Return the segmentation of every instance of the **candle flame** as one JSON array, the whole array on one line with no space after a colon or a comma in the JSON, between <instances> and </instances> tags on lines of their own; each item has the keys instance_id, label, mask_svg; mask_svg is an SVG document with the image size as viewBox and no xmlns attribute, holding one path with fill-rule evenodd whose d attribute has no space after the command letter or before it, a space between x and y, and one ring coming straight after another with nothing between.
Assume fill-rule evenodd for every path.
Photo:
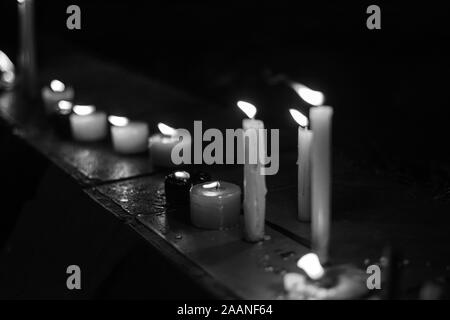
<instances>
[{"instance_id":1,"label":"candle flame","mask_svg":"<svg viewBox=\"0 0 450 320\"><path fill-rule=\"evenodd\" d=\"M220 187L220 182L218 181L213 182L204 184L203 185L202 187L206 189L211 189L215 188L216 189Z\"/></svg>"},{"instance_id":2,"label":"candle flame","mask_svg":"<svg viewBox=\"0 0 450 320\"><path fill-rule=\"evenodd\" d=\"M305 272L311 279L316 280L320 279L324 274L324 270L321 264L317 255L313 253L308 253L300 258L297 263L297 266L305 271Z\"/></svg>"},{"instance_id":3,"label":"candle flame","mask_svg":"<svg viewBox=\"0 0 450 320\"><path fill-rule=\"evenodd\" d=\"M83 116L85 116L94 113L96 109L95 106L91 105L75 105L73 108L73 112L78 115Z\"/></svg>"},{"instance_id":4,"label":"candle flame","mask_svg":"<svg viewBox=\"0 0 450 320\"><path fill-rule=\"evenodd\" d=\"M125 126L129 123L129 119L125 117L115 116L109 116L108 119L109 123L114 126L121 127Z\"/></svg>"},{"instance_id":5,"label":"candle flame","mask_svg":"<svg viewBox=\"0 0 450 320\"><path fill-rule=\"evenodd\" d=\"M190 174L188 172L184 171L178 171L174 173L175 177L177 178L184 179L188 179L190 178Z\"/></svg>"},{"instance_id":6,"label":"candle flame","mask_svg":"<svg viewBox=\"0 0 450 320\"><path fill-rule=\"evenodd\" d=\"M70 101L62 100L58 102L58 106L59 110L64 111L69 111L71 110L73 105L72 104Z\"/></svg>"},{"instance_id":7,"label":"candle flame","mask_svg":"<svg viewBox=\"0 0 450 320\"><path fill-rule=\"evenodd\" d=\"M319 106L323 104L325 100L324 94L322 92L311 89L306 86L302 84L296 83L292 83L292 87L303 100L308 103L315 106Z\"/></svg>"},{"instance_id":8,"label":"candle flame","mask_svg":"<svg viewBox=\"0 0 450 320\"><path fill-rule=\"evenodd\" d=\"M18 3L21 4L25 2L25 0L17 0Z\"/></svg>"},{"instance_id":9,"label":"candle flame","mask_svg":"<svg viewBox=\"0 0 450 320\"><path fill-rule=\"evenodd\" d=\"M308 124L308 118L305 116L299 111L295 109L289 109L290 114L299 125L305 128Z\"/></svg>"},{"instance_id":10,"label":"candle flame","mask_svg":"<svg viewBox=\"0 0 450 320\"><path fill-rule=\"evenodd\" d=\"M63 92L65 90L65 86L64 83L58 80L52 80L50 84L50 88L55 92Z\"/></svg>"},{"instance_id":11,"label":"candle flame","mask_svg":"<svg viewBox=\"0 0 450 320\"><path fill-rule=\"evenodd\" d=\"M158 123L158 128L163 135L171 136L175 136L177 134L177 130L163 123Z\"/></svg>"},{"instance_id":12,"label":"candle flame","mask_svg":"<svg viewBox=\"0 0 450 320\"><path fill-rule=\"evenodd\" d=\"M244 101L239 101L238 100L237 105L247 116L249 118L253 119L255 116L257 111L256 107L252 104Z\"/></svg>"}]
</instances>

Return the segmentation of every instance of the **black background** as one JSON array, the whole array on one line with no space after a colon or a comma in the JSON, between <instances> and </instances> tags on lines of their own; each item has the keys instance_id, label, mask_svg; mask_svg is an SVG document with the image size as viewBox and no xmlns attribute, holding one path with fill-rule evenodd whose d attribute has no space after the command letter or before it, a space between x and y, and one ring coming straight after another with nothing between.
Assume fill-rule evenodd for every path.
<instances>
[{"instance_id":1,"label":"black background","mask_svg":"<svg viewBox=\"0 0 450 320\"><path fill-rule=\"evenodd\" d=\"M38 40L53 34L68 40L105 59L116 61L132 69L217 103L234 108L235 100L246 99L258 105L260 116L268 127L290 129L294 138L296 126L287 111L291 107L306 108L291 90L280 84L271 84L271 75L282 74L324 92L327 98L326 104L334 106L334 151L347 154L361 165L376 171L387 171L406 176L420 183L434 183L447 185L450 173L448 149L448 81L449 67L447 46L449 13L444 3L376 2L297 1L293 2L266 1L36 1ZM17 52L17 22L16 1L2 1L0 47L14 58ZM70 4L80 5L82 14L82 30L70 32L66 27L66 7ZM381 8L382 30L368 30L366 26L366 7L371 4L378 4ZM296 148L294 139L287 147ZM40 63L47 58L40 56Z\"/></svg>"}]
</instances>

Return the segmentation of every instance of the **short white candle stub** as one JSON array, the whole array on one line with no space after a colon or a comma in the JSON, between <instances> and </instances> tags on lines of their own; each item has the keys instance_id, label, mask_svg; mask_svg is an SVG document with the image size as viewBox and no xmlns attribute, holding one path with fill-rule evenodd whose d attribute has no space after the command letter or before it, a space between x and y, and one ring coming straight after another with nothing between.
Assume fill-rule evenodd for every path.
<instances>
[{"instance_id":1,"label":"short white candle stub","mask_svg":"<svg viewBox=\"0 0 450 320\"><path fill-rule=\"evenodd\" d=\"M75 140L79 141L90 142L97 141L101 140L106 137L108 127L107 122L107 118L106 113L97 111L93 105L76 105L72 108L73 112L70 116L70 119L72 134Z\"/></svg>"},{"instance_id":2,"label":"short white candle stub","mask_svg":"<svg viewBox=\"0 0 450 320\"><path fill-rule=\"evenodd\" d=\"M302 257L298 260L297 265L300 268L305 271L305 272L311 279L316 280L322 278L324 274L324 270L321 264L317 255L313 253L308 253Z\"/></svg>"}]
</instances>

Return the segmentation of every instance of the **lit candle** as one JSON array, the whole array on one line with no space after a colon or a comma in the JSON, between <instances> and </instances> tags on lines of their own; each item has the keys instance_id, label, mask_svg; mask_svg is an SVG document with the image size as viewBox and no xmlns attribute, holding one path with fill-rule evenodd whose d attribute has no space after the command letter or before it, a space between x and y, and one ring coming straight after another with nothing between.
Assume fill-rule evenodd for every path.
<instances>
[{"instance_id":1,"label":"lit candle","mask_svg":"<svg viewBox=\"0 0 450 320\"><path fill-rule=\"evenodd\" d=\"M72 114L72 110L73 106L71 101L62 100L57 103L56 111L50 115L50 120L54 127L56 132L63 137L66 138L70 137L71 132L70 125L70 115Z\"/></svg>"},{"instance_id":2,"label":"lit candle","mask_svg":"<svg viewBox=\"0 0 450 320\"><path fill-rule=\"evenodd\" d=\"M70 120L72 135L75 140L80 141L87 142L98 141L103 139L107 136L107 132L108 126L106 113L98 111L97 112L95 107L91 105L76 105L72 108L73 112L70 116Z\"/></svg>"},{"instance_id":3,"label":"lit candle","mask_svg":"<svg viewBox=\"0 0 450 320\"><path fill-rule=\"evenodd\" d=\"M239 221L239 216L241 208L241 191L238 185L221 181L216 181L214 182L207 182L193 186L190 192L190 202L191 220L192 224L200 228L220 230L236 225Z\"/></svg>"},{"instance_id":4,"label":"lit candle","mask_svg":"<svg viewBox=\"0 0 450 320\"><path fill-rule=\"evenodd\" d=\"M44 102L46 113L50 114L57 111L57 106L59 101L64 100L68 101L72 101L74 97L74 91L72 87L68 87L62 82L58 80L52 80L49 86L44 87L42 90L42 98Z\"/></svg>"},{"instance_id":5,"label":"lit candle","mask_svg":"<svg viewBox=\"0 0 450 320\"><path fill-rule=\"evenodd\" d=\"M295 121L299 124L298 133L298 158L297 162L298 168L298 219L301 221L310 221L311 215L311 184L310 186L311 176L310 166L311 160L310 150L313 136L311 131L307 129L308 123L308 119L300 111L293 109L289 109L290 112Z\"/></svg>"},{"instance_id":6,"label":"lit candle","mask_svg":"<svg viewBox=\"0 0 450 320\"><path fill-rule=\"evenodd\" d=\"M265 148L265 143L260 143L259 129L264 129L264 125L262 121L253 119L256 113L256 107L249 103L240 100L236 105L250 118L243 120L245 154L244 175L244 201L243 205L244 209L245 235L246 240L252 242L260 241L264 239L266 193L267 193L265 177L262 173L263 167L260 160L260 155L266 153L259 148ZM251 154L256 155L256 163L250 163ZM256 137L256 140L251 143L251 136Z\"/></svg>"},{"instance_id":7,"label":"lit candle","mask_svg":"<svg viewBox=\"0 0 450 320\"><path fill-rule=\"evenodd\" d=\"M172 149L177 145L184 148L191 149L191 140L189 136L189 138L180 140L180 136L177 131L177 130L163 123L158 123L158 128L161 133L154 134L149 138L148 145L150 153L150 157L153 165L161 167L172 167L176 166L173 162L171 157Z\"/></svg>"},{"instance_id":8,"label":"lit candle","mask_svg":"<svg viewBox=\"0 0 450 320\"><path fill-rule=\"evenodd\" d=\"M15 69L14 65L7 55L2 51L0 49L0 89L4 89L3 88L7 89L11 88L14 84L15 80Z\"/></svg>"},{"instance_id":9,"label":"lit candle","mask_svg":"<svg viewBox=\"0 0 450 320\"><path fill-rule=\"evenodd\" d=\"M20 49L19 62L21 75L23 83L23 88L30 97L34 97L36 92L36 61L35 54L34 31L34 0L17 0L18 4L20 32Z\"/></svg>"},{"instance_id":10,"label":"lit candle","mask_svg":"<svg viewBox=\"0 0 450 320\"><path fill-rule=\"evenodd\" d=\"M148 139L149 133L148 126L145 122L130 121L127 117L109 116L108 120L111 125L111 137L113 146L115 151L119 153L126 154L134 154L143 152L148 150Z\"/></svg>"},{"instance_id":11,"label":"lit candle","mask_svg":"<svg viewBox=\"0 0 450 320\"><path fill-rule=\"evenodd\" d=\"M311 178L312 188L312 245L313 249L318 255L322 264L328 261L330 233L331 207L331 128L333 109L328 106L318 106L310 108L310 119L313 132L312 149L312 174Z\"/></svg>"},{"instance_id":12,"label":"lit candle","mask_svg":"<svg viewBox=\"0 0 450 320\"><path fill-rule=\"evenodd\" d=\"M190 190L192 186L198 184L206 182L211 181L211 177L208 173L202 172L197 172L192 175L185 171L176 171L166 176L165 181L165 194L167 203L172 204L184 204L189 203L190 195Z\"/></svg>"},{"instance_id":13,"label":"lit candle","mask_svg":"<svg viewBox=\"0 0 450 320\"><path fill-rule=\"evenodd\" d=\"M349 265L343 265L331 267L324 269L321 264L317 255L313 253L309 253L300 258L296 265L303 271L303 274L294 272L288 273L283 277L284 287L288 298L301 300L308 299L325 299L329 300L342 299L356 299L364 297L368 294L368 290L366 282L368 276L364 271Z\"/></svg>"}]
</instances>

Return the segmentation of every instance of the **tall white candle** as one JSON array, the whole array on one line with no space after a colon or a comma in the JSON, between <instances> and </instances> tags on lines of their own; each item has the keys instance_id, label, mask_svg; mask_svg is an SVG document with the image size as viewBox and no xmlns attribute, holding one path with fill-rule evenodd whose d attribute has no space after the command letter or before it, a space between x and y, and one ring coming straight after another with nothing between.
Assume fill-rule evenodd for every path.
<instances>
[{"instance_id":1,"label":"tall white candle","mask_svg":"<svg viewBox=\"0 0 450 320\"><path fill-rule=\"evenodd\" d=\"M313 132L312 149L312 243L313 249L317 254L321 262L324 263L328 261L328 251L330 236L331 204L331 132L333 109L328 106L319 106L310 108L310 119Z\"/></svg>"},{"instance_id":2,"label":"tall white candle","mask_svg":"<svg viewBox=\"0 0 450 320\"><path fill-rule=\"evenodd\" d=\"M294 109L290 109L290 112L295 121L299 124L298 133L298 158L297 162L298 168L298 219L305 222L310 221L311 217L311 169L310 171L311 156L310 152L313 135L311 131L307 129L308 123L308 119L300 112Z\"/></svg>"},{"instance_id":3,"label":"tall white candle","mask_svg":"<svg viewBox=\"0 0 450 320\"><path fill-rule=\"evenodd\" d=\"M36 67L34 29L34 0L17 0L18 4L20 32L20 45L19 62L21 75L23 83L23 88L28 95L34 97L36 93Z\"/></svg>"},{"instance_id":4,"label":"tall white candle","mask_svg":"<svg viewBox=\"0 0 450 320\"><path fill-rule=\"evenodd\" d=\"M143 152L148 149L148 137L149 133L148 126L145 122L131 121L127 117L109 116L108 119L111 126L111 137L113 146L115 151L119 153L126 154L134 154Z\"/></svg>"},{"instance_id":5,"label":"tall white candle","mask_svg":"<svg viewBox=\"0 0 450 320\"><path fill-rule=\"evenodd\" d=\"M264 238L266 195L267 191L266 186L265 177L262 173L263 167L260 160L260 155L265 154L265 150L259 148L265 148L265 143L260 143L259 129L264 129L264 123L260 120L255 120L256 109L252 104L242 101L238 101L238 107L250 118L243 121L245 154L244 175L244 221L245 225L244 229L245 233L244 235L246 240L252 242L262 241ZM256 154L257 164L250 163L251 153ZM245 138L251 136L256 137L255 144L250 144L251 138Z\"/></svg>"},{"instance_id":6,"label":"tall white candle","mask_svg":"<svg viewBox=\"0 0 450 320\"><path fill-rule=\"evenodd\" d=\"M72 135L74 139L78 141L89 142L101 140L105 138L107 134L107 118L106 113L98 111L97 112L95 107L91 105L75 105L73 108L73 112L70 116L70 120Z\"/></svg>"}]
</instances>

